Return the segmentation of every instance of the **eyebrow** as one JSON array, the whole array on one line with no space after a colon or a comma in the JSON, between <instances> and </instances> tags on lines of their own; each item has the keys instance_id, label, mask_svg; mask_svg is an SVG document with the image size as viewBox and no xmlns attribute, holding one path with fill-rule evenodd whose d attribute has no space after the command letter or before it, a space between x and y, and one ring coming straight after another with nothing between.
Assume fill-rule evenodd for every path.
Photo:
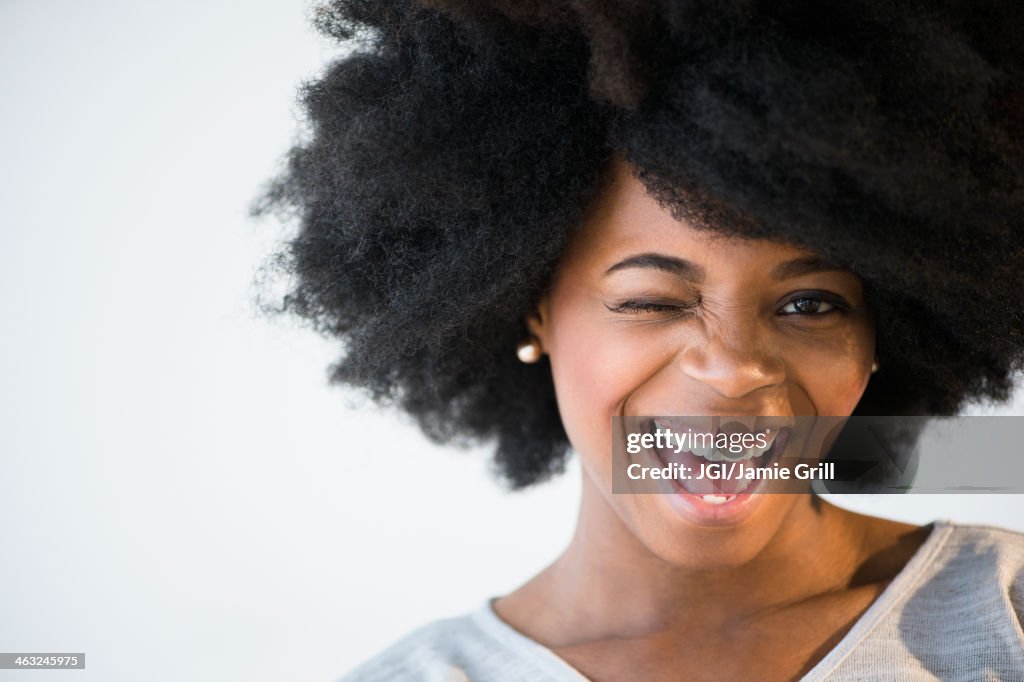
<instances>
[{"instance_id":1,"label":"eyebrow","mask_svg":"<svg viewBox=\"0 0 1024 682\"><path fill-rule=\"evenodd\" d=\"M630 268L649 268L667 272L685 278L698 281L703 280L705 276L704 269L688 260L656 253L643 253L628 257L608 268L604 274L606 276L614 272Z\"/></svg>"},{"instance_id":2,"label":"eyebrow","mask_svg":"<svg viewBox=\"0 0 1024 682\"><path fill-rule=\"evenodd\" d=\"M663 271L689 280L700 281L706 277L706 271L700 266L685 259L651 252L630 256L616 263L607 269L604 274L606 276L614 272L630 268L648 268ZM819 272L850 272L846 269L813 255L796 258L779 264L772 269L771 275L776 281Z\"/></svg>"},{"instance_id":3,"label":"eyebrow","mask_svg":"<svg viewBox=\"0 0 1024 682\"><path fill-rule=\"evenodd\" d=\"M814 255L810 255L793 259L778 265L771 272L772 277L777 280L782 280L819 272L838 272L849 273L849 270Z\"/></svg>"}]
</instances>

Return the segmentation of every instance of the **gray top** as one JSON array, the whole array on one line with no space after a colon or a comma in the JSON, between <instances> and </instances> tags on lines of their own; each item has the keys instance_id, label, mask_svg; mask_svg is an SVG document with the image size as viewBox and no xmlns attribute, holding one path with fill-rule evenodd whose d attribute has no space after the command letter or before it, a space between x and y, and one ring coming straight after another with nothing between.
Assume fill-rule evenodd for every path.
<instances>
[{"instance_id":1,"label":"gray top","mask_svg":"<svg viewBox=\"0 0 1024 682\"><path fill-rule=\"evenodd\" d=\"M1024 681L1024 533L996 527L936 520L928 538L835 648L800 681L963 680ZM494 613L490 599L470 614L422 625L342 678L341 682L413 681L454 682L587 682L586 678L555 653L509 626Z\"/></svg>"}]
</instances>

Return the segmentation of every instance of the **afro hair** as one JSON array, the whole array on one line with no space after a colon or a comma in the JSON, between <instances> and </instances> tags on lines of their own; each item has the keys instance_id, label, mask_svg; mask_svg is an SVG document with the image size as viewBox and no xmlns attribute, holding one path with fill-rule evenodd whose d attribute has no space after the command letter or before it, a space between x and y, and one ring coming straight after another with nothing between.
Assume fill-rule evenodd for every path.
<instances>
[{"instance_id":1,"label":"afro hair","mask_svg":"<svg viewBox=\"0 0 1024 682\"><path fill-rule=\"evenodd\" d=\"M743 237L767 238L811 249L862 277L876 323L879 370L854 414L954 415L969 400L1007 400L1024 354L1024 141L1024 5L1010 0L936 1L637 2L481 0L334 0L316 13L316 28L349 48L299 91L308 130L254 204L253 213L294 217L299 228L277 256L277 271L291 282L278 307L339 341L340 356L329 372L332 382L351 385L412 415L427 435L438 442L495 442L495 468L512 488L526 487L562 470L568 447L547 362L522 365L513 350L527 332L522 319L535 307L614 156L623 153L647 188L673 214L705 229Z\"/></svg>"}]
</instances>

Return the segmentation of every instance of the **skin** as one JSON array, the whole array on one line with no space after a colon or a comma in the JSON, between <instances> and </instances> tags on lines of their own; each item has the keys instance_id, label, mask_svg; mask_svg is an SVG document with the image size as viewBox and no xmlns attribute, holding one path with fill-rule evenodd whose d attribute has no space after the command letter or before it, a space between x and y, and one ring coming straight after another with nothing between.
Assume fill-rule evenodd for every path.
<instances>
[{"instance_id":1,"label":"skin","mask_svg":"<svg viewBox=\"0 0 1024 682\"><path fill-rule=\"evenodd\" d=\"M611 417L625 415L851 415L870 379L876 332L857 276L825 265L778 271L788 263L806 263L813 254L789 245L765 241L727 239L675 219L649 195L626 163L618 159L610 169L608 185L568 247L553 282L526 323L549 358L563 424L581 463L583 486L577 529L565 553L532 580L494 603L495 612L510 625L549 648L591 680L662 679L798 679L830 651L926 539L928 529L846 511L810 494L760 495L752 514L731 525L698 523L673 509L668 495L611 494ZM696 266L675 271L642 263L608 269L637 254L656 254ZM652 309L621 308L639 301L660 305Z\"/></svg>"}]
</instances>

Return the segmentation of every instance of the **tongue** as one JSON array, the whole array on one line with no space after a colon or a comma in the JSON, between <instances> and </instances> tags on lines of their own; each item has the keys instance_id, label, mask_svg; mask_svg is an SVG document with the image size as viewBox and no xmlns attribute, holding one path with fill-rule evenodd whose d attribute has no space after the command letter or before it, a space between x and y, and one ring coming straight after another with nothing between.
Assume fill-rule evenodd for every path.
<instances>
[{"instance_id":1,"label":"tongue","mask_svg":"<svg viewBox=\"0 0 1024 682\"><path fill-rule=\"evenodd\" d=\"M756 467L760 459L756 458L731 463L727 460L712 463L702 457L687 452L683 453L667 453L663 451L662 458L666 461L673 461L687 467L691 476L699 475L703 464L707 473L714 472L723 477L733 474L733 478L707 479L709 478L684 480L680 482L686 490L697 495L711 494L724 495L732 495L742 491L748 487L752 487L758 481L744 477L745 471ZM712 464L719 465L708 468Z\"/></svg>"},{"instance_id":2,"label":"tongue","mask_svg":"<svg viewBox=\"0 0 1024 682\"><path fill-rule=\"evenodd\" d=\"M722 475L727 475L731 473L737 477L715 480L712 482L716 493L729 495L738 493L754 483L753 480L745 478L743 475L747 468L753 468L753 459L740 462L737 462L735 466L727 462L721 462L722 466L721 469Z\"/></svg>"}]
</instances>

